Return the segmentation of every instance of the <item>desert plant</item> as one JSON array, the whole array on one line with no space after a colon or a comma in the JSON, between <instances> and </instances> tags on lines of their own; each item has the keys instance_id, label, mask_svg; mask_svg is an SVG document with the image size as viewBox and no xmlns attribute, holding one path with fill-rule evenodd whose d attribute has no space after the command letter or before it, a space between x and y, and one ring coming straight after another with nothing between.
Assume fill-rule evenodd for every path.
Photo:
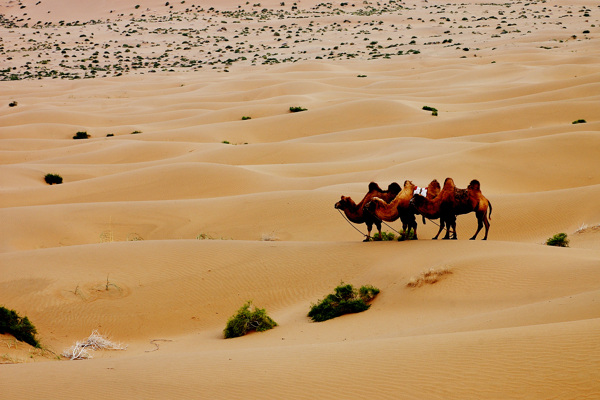
<instances>
[{"instance_id":1,"label":"desert plant","mask_svg":"<svg viewBox=\"0 0 600 400\"><path fill-rule=\"evenodd\" d=\"M226 327L223 332L226 339L229 338L240 337L252 331L262 332L271 329L277 325L277 323L267 315L265 309L256 308L255 306L253 311L249 310L253 301L248 301L239 309L237 313L228 320Z\"/></svg>"},{"instance_id":2,"label":"desert plant","mask_svg":"<svg viewBox=\"0 0 600 400\"><path fill-rule=\"evenodd\" d=\"M59 175L57 174L53 174L49 173L45 175L44 179L46 183L50 185L55 184L60 184L63 182L63 178Z\"/></svg>"},{"instance_id":3,"label":"desert plant","mask_svg":"<svg viewBox=\"0 0 600 400\"><path fill-rule=\"evenodd\" d=\"M412 229L407 232L406 230L402 230L400 233L400 234L397 239L398 241L413 240L414 238L414 229L413 231Z\"/></svg>"},{"instance_id":4,"label":"desert plant","mask_svg":"<svg viewBox=\"0 0 600 400\"><path fill-rule=\"evenodd\" d=\"M370 285L362 286L358 291L351 285L342 283L334 289L334 293L330 294L318 303L312 305L308 315L314 322L321 322L346 314L361 312L367 310L370 306L369 302L373 300L380 290Z\"/></svg>"},{"instance_id":5,"label":"desert plant","mask_svg":"<svg viewBox=\"0 0 600 400\"><path fill-rule=\"evenodd\" d=\"M438 110L436 108L428 106L424 106L422 109L427 111L431 111L433 116L437 116L438 114Z\"/></svg>"},{"instance_id":6,"label":"desert plant","mask_svg":"<svg viewBox=\"0 0 600 400\"><path fill-rule=\"evenodd\" d=\"M305 111L308 109L298 106L293 106L289 108L290 112L294 113L297 112Z\"/></svg>"},{"instance_id":7,"label":"desert plant","mask_svg":"<svg viewBox=\"0 0 600 400\"><path fill-rule=\"evenodd\" d=\"M13 335L17 340L22 341L38 348L40 347L39 341L36 338L37 331L33 324L29 321L28 317L20 317L17 312L13 310L10 310L4 307L0 307L0 334L4 334L7 333Z\"/></svg>"},{"instance_id":8,"label":"desert plant","mask_svg":"<svg viewBox=\"0 0 600 400\"><path fill-rule=\"evenodd\" d=\"M565 247L569 247L569 241L566 233L559 233L546 240L546 245L550 246Z\"/></svg>"},{"instance_id":9,"label":"desert plant","mask_svg":"<svg viewBox=\"0 0 600 400\"><path fill-rule=\"evenodd\" d=\"M386 231L382 232L380 236L379 232L378 232L373 235L373 240L376 241L391 241L395 240L396 237L394 233L390 232L384 232Z\"/></svg>"},{"instance_id":10,"label":"desert plant","mask_svg":"<svg viewBox=\"0 0 600 400\"><path fill-rule=\"evenodd\" d=\"M249 116L242 116L243 117L240 119L244 120L248 120L252 118Z\"/></svg>"},{"instance_id":11,"label":"desert plant","mask_svg":"<svg viewBox=\"0 0 600 400\"><path fill-rule=\"evenodd\" d=\"M9 107L16 107L18 105L17 101L11 101L13 102L9 103Z\"/></svg>"},{"instance_id":12,"label":"desert plant","mask_svg":"<svg viewBox=\"0 0 600 400\"><path fill-rule=\"evenodd\" d=\"M133 134L138 134L142 133L142 131L136 130L130 133Z\"/></svg>"},{"instance_id":13,"label":"desert plant","mask_svg":"<svg viewBox=\"0 0 600 400\"><path fill-rule=\"evenodd\" d=\"M73 135L73 139L86 139L90 137L90 135L85 131L79 131L79 133L78 131L74 137Z\"/></svg>"},{"instance_id":14,"label":"desert plant","mask_svg":"<svg viewBox=\"0 0 600 400\"><path fill-rule=\"evenodd\" d=\"M586 123L588 122L584 119L579 119L572 122L572 124L575 124Z\"/></svg>"}]
</instances>

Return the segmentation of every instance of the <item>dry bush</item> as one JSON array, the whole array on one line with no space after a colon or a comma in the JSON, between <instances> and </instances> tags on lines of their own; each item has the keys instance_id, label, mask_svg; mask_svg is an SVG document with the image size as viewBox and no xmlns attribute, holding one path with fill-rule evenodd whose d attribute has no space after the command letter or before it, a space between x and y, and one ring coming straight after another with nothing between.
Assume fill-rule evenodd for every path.
<instances>
[{"instance_id":1,"label":"dry bush","mask_svg":"<svg viewBox=\"0 0 600 400\"><path fill-rule=\"evenodd\" d=\"M94 330L88 338L82 342L78 342L72 347L63 351L62 356L72 360L76 360L92 358L92 356L88 350L126 350L127 346L124 346L120 343L116 343L111 341L99 334L97 330Z\"/></svg>"},{"instance_id":2,"label":"dry bush","mask_svg":"<svg viewBox=\"0 0 600 400\"><path fill-rule=\"evenodd\" d=\"M424 272L423 272L417 276L411 278L407 284L407 287L411 287L414 288L423 286L425 284L433 284L439 281L441 277L448 274L452 274L452 271L447 267L443 267L438 269L432 268Z\"/></svg>"}]
</instances>

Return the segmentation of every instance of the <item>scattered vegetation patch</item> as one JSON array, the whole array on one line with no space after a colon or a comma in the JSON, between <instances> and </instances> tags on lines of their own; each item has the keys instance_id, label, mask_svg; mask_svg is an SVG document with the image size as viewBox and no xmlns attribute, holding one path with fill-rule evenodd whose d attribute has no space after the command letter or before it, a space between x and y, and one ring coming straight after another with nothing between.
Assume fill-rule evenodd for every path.
<instances>
[{"instance_id":1,"label":"scattered vegetation patch","mask_svg":"<svg viewBox=\"0 0 600 400\"><path fill-rule=\"evenodd\" d=\"M9 103L9 107L16 107L18 105L17 101L13 101Z\"/></svg>"},{"instance_id":2,"label":"scattered vegetation patch","mask_svg":"<svg viewBox=\"0 0 600 400\"><path fill-rule=\"evenodd\" d=\"M4 307L0 307L0 334L9 334L13 336L18 340L29 344L39 349L40 344L36 337L37 331L33 324L29 321L28 317L21 317L15 310L11 310Z\"/></svg>"},{"instance_id":3,"label":"scattered vegetation patch","mask_svg":"<svg viewBox=\"0 0 600 400\"><path fill-rule=\"evenodd\" d=\"M73 135L73 139L87 139L91 136L85 131L78 131L74 137Z\"/></svg>"},{"instance_id":4,"label":"scattered vegetation patch","mask_svg":"<svg viewBox=\"0 0 600 400\"><path fill-rule=\"evenodd\" d=\"M546 245L550 246L565 247L569 247L569 240L566 233L559 233L546 240Z\"/></svg>"},{"instance_id":5,"label":"scattered vegetation patch","mask_svg":"<svg viewBox=\"0 0 600 400\"><path fill-rule=\"evenodd\" d=\"M577 124L586 123L588 122L584 119L579 119L574 121L573 120L572 124Z\"/></svg>"},{"instance_id":6,"label":"scattered vegetation patch","mask_svg":"<svg viewBox=\"0 0 600 400\"><path fill-rule=\"evenodd\" d=\"M245 120L249 120L252 118L249 116L242 116L242 118L240 119Z\"/></svg>"},{"instance_id":7,"label":"scattered vegetation patch","mask_svg":"<svg viewBox=\"0 0 600 400\"><path fill-rule=\"evenodd\" d=\"M420 287L426 284L434 284L438 282L444 275L452 274L452 271L448 267L438 268L439 269L432 268L427 271L423 272L417 276L411 278L407 284L407 287L415 288Z\"/></svg>"},{"instance_id":8,"label":"scattered vegetation patch","mask_svg":"<svg viewBox=\"0 0 600 400\"><path fill-rule=\"evenodd\" d=\"M242 336L252 331L261 332L271 329L277 325L277 323L267 315L266 310L255 307L252 311L250 308L252 305L252 301L248 301L239 309L237 313L228 320L226 327L223 332L225 338L233 338Z\"/></svg>"},{"instance_id":9,"label":"scattered vegetation patch","mask_svg":"<svg viewBox=\"0 0 600 400\"><path fill-rule=\"evenodd\" d=\"M299 106L293 106L289 108L290 112L294 113L297 112L307 111L307 109Z\"/></svg>"},{"instance_id":10,"label":"scattered vegetation patch","mask_svg":"<svg viewBox=\"0 0 600 400\"><path fill-rule=\"evenodd\" d=\"M358 291L350 284L346 284L342 283L334 289L334 293L330 294L317 304L313 304L308 314L311 319L316 322L320 322L335 318L345 314L356 313L367 310L370 306L370 302L379 294L380 290L370 285L362 286Z\"/></svg>"},{"instance_id":11,"label":"scattered vegetation patch","mask_svg":"<svg viewBox=\"0 0 600 400\"><path fill-rule=\"evenodd\" d=\"M367 75L364 75L360 74L362 75L357 75L357 77L362 78L367 77Z\"/></svg>"},{"instance_id":12,"label":"scattered vegetation patch","mask_svg":"<svg viewBox=\"0 0 600 400\"><path fill-rule=\"evenodd\" d=\"M136 130L130 133L133 134L138 134L142 133L142 131Z\"/></svg>"},{"instance_id":13,"label":"scattered vegetation patch","mask_svg":"<svg viewBox=\"0 0 600 400\"><path fill-rule=\"evenodd\" d=\"M406 230L402 230L400 233L400 234L397 239L398 241L413 240L414 240L415 235L414 234L414 229L413 231L412 229L407 232Z\"/></svg>"},{"instance_id":14,"label":"scattered vegetation patch","mask_svg":"<svg viewBox=\"0 0 600 400\"><path fill-rule=\"evenodd\" d=\"M395 234L391 232L385 232L384 230L380 236L379 232L378 232L373 235L373 240L376 241L392 241L396 239L396 238Z\"/></svg>"},{"instance_id":15,"label":"scattered vegetation patch","mask_svg":"<svg viewBox=\"0 0 600 400\"><path fill-rule=\"evenodd\" d=\"M433 116L437 116L438 114L438 110L436 108L428 106L423 106L423 108L422 109L426 111L431 111Z\"/></svg>"},{"instance_id":16,"label":"scattered vegetation patch","mask_svg":"<svg viewBox=\"0 0 600 400\"><path fill-rule=\"evenodd\" d=\"M63 182L63 178L59 175L57 174L53 174L49 173L45 175L44 179L47 184L51 185L56 184L60 184Z\"/></svg>"}]
</instances>

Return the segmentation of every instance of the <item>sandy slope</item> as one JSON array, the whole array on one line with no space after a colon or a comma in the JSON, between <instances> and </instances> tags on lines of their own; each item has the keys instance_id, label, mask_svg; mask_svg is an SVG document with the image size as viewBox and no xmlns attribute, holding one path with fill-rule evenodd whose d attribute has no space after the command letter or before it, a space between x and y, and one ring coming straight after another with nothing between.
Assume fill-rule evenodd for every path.
<instances>
[{"instance_id":1,"label":"sandy slope","mask_svg":"<svg viewBox=\"0 0 600 400\"><path fill-rule=\"evenodd\" d=\"M235 65L227 68L130 73L95 79L37 79L0 81L0 304L31 318L45 350L37 350L0 335L1 398L34 398L350 398L373 396L393 399L600 398L600 118L600 64L597 3L510 3L505 9L473 2L434 4L430 1L370 18L383 21L371 34L387 36L398 19L414 28L400 32L405 38L415 36L422 53L384 59L318 60L323 43L302 42L289 51L307 50L307 60L273 66ZM384 186L409 179L421 186L450 176L463 188L475 177L493 206L489 241L467 241L477 227L474 214L458 217L458 241L431 241L438 226L418 219L418 242L366 242L332 207L342 194L360 200L373 180ZM125 26L128 12L165 15L164 2L146 2L137 10L129 2L101 2L65 10L59 1L28 2L4 2L0 8L7 18L105 20ZM315 324L305 316L311 304L326 296L341 281L358 285L373 284L382 290L369 311ZM229 340L221 338L227 319L248 300L265 309L280 324L274 330ZM129 346L126 351L96 352L92 361L57 361L55 356L95 330ZM323 6L317 20L324 34L342 43L363 29L369 17L332 13ZM27 57L14 50L32 36L76 27L14 28L3 28L4 49L17 69ZM424 45L447 29L470 50ZM406 286L429 269L451 271L434 284ZM92 45L112 36L105 22L76 28L95 30ZM545 240L558 232L568 233L571 248L545 247ZM293 20L319 3L302 0L299 13L284 17L307 28L308 18ZM64 184L49 186L42 179L48 172L62 175ZM151 38L162 52L173 38L166 33ZM211 5L209 1L173 4L174 10ZM330 30L347 17L353 22L349 31ZM172 29L187 29L189 21L169 21ZM136 26L155 28L158 22L135 19ZM73 140L76 131L87 131L89 140ZM237 2L222 3L220 10L235 10ZM439 109L437 118L421 108L426 105ZM458 21L451 26L439 24L442 16ZM495 39L496 23L509 32ZM289 113L290 106L305 106L306 112ZM59 63L63 54L58 51L46 56ZM249 43L266 43L258 31ZM261 7L279 8L279 2L265 2Z\"/></svg>"}]
</instances>

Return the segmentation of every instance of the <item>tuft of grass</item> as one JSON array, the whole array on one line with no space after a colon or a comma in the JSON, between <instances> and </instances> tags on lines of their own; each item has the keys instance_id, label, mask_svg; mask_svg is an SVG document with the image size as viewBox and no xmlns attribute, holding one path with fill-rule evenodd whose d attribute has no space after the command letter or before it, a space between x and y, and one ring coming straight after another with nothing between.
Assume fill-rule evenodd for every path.
<instances>
[{"instance_id":1,"label":"tuft of grass","mask_svg":"<svg viewBox=\"0 0 600 400\"><path fill-rule=\"evenodd\" d=\"M19 104L18 103L17 101L13 101L9 103L9 107L15 107Z\"/></svg>"},{"instance_id":2,"label":"tuft of grass","mask_svg":"<svg viewBox=\"0 0 600 400\"><path fill-rule=\"evenodd\" d=\"M330 294L318 303L312 305L308 315L314 322L321 322L347 314L361 312L366 310L371 306L368 303L372 301L381 290L370 285L366 285L357 290L350 284L344 284L342 281L339 286L334 289L334 293Z\"/></svg>"},{"instance_id":3,"label":"tuft of grass","mask_svg":"<svg viewBox=\"0 0 600 400\"><path fill-rule=\"evenodd\" d=\"M546 240L546 245L550 246L565 247L569 247L569 241L566 233L559 233Z\"/></svg>"},{"instance_id":4,"label":"tuft of grass","mask_svg":"<svg viewBox=\"0 0 600 400\"><path fill-rule=\"evenodd\" d=\"M248 301L239 309L237 313L228 320L226 327L223 332L225 338L233 338L242 336L252 331L261 332L271 329L277 325L277 323L267 315L265 309L254 307L254 310L249 309L252 305L252 301Z\"/></svg>"},{"instance_id":5,"label":"tuft of grass","mask_svg":"<svg viewBox=\"0 0 600 400\"><path fill-rule=\"evenodd\" d=\"M130 133L133 134L138 134L142 133L142 131L136 130Z\"/></svg>"},{"instance_id":6,"label":"tuft of grass","mask_svg":"<svg viewBox=\"0 0 600 400\"><path fill-rule=\"evenodd\" d=\"M584 119L579 119L574 121L573 120L572 124L577 124L586 123L588 122Z\"/></svg>"},{"instance_id":7,"label":"tuft of grass","mask_svg":"<svg viewBox=\"0 0 600 400\"><path fill-rule=\"evenodd\" d=\"M240 119L245 120L249 120L252 118L249 116L242 116L242 118Z\"/></svg>"},{"instance_id":8,"label":"tuft of grass","mask_svg":"<svg viewBox=\"0 0 600 400\"><path fill-rule=\"evenodd\" d=\"M428 106L423 106L422 110L431 111L433 116L438 116L438 110L436 108Z\"/></svg>"},{"instance_id":9,"label":"tuft of grass","mask_svg":"<svg viewBox=\"0 0 600 400\"><path fill-rule=\"evenodd\" d=\"M44 178L45 182L50 185L55 184L60 184L63 182L63 178L59 175L58 174L54 174L48 173L50 174L46 174Z\"/></svg>"},{"instance_id":10,"label":"tuft of grass","mask_svg":"<svg viewBox=\"0 0 600 400\"><path fill-rule=\"evenodd\" d=\"M73 139L87 139L91 136L85 131L78 131L74 137L73 135Z\"/></svg>"},{"instance_id":11,"label":"tuft of grass","mask_svg":"<svg viewBox=\"0 0 600 400\"><path fill-rule=\"evenodd\" d=\"M292 113L305 111L308 109L298 106L293 106L289 108L290 112L292 112Z\"/></svg>"},{"instance_id":12,"label":"tuft of grass","mask_svg":"<svg viewBox=\"0 0 600 400\"><path fill-rule=\"evenodd\" d=\"M359 74L361 75L357 75L357 77L362 78L367 77L367 75Z\"/></svg>"},{"instance_id":13,"label":"tuft of grass","mask_svg":"<svg viewBox=\"0 0 600 400\"><path fill-rule=\"evenodd\" d=\"M381 235L379 235L379 232L375 233L372 240L377 241L394 241L396 238L395 234L391 232L387 232L383 231Z\"/></svg>"},{"instance_id":14,"label":"tuft of grass","mask_svg":"<svg viewBox=\"0 0 600 400\"><path fill-rule=\"evenodd\" d=\"M7 333L13 335L18 340L29 344L37 348L40 348L40 344L36 337L37 331L33 324L29 321L28 317L20 317L17 312L13 310L10 310L4 307L0 307L0 334L3 334Z\"/></svg>"}]
</instances>

